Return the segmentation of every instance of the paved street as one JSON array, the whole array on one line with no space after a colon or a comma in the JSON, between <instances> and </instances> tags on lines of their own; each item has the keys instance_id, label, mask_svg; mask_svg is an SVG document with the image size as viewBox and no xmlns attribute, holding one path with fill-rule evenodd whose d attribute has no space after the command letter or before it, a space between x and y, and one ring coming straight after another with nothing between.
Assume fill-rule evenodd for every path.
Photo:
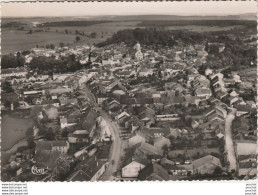
<instances>
[{"instance_id":1,"label":"paved street","mask_svg":"<svg viewBox=\"0 0 258 195\"><path fill-rule=\"evenodd\" d=\"M106 171L103 175L101 179L103 181L108 181L113 180L113 178L112 174L117 171L117 170L119 167L122 150L123 146L122 141L119 136L119 130L115 123L110 120L106 113L102 112L101 111L101 115L103 119L104 120L105 120L108 127L109 127L112 137L113 142L112 145L110 153L109 165ZM113 160L113 164L112 162Z\"/></svg>"},{"instance_id":2,"label":"paved street","mask_svg":"<svg viewBox=\"0 0 258 195\"><path fill-rule=\"evenodd\" d=\"M119 169L120 159L122 154L122 150L123 146L122 141L119 135L119 129L117 126L104 111L100 110L100 113L102 117L103 123L106 124L112 136L112 141L113 141L110 153L109 164L108 168L102 176L101 179L103 181L108 181L113 180L113 178L112 174L117 171L118 167ZM95 106L99 106L97 104L94 96L90 91L86 85L84 86L85 92L85 94Z\"/></svg>"},{"instance_id":3,"label":"paved street","mask_svg":"<svg viewBox=\"0 0 258 195\"><path fill-rule=\"evenodd\" d=\"M232 133L232 123L235 117L234 115L230 113L227 117L225 123L225 149L227 153L227 158L230 164L229 166L229 170L227 171L236 170L237 166L236 156L235 155L233 142Z\"/></svg>"}]
</instances>

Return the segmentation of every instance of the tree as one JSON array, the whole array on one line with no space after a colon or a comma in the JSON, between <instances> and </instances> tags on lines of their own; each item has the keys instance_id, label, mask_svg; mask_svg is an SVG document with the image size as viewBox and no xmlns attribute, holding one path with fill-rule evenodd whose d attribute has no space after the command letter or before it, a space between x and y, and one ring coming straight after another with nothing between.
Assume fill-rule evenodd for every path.
<instances>
[{"instance_id":1,"label":"tree","mask_svg":"<svg viewBox=\"0 0 258 195\"><path fill-rule=\"evenodd\" d=\"M29 30L28 34L32 34L34 32L31 30Z\"/></svg>"},{"instance_id":2,"label":"tree","mask_svg":"<svg viewBox=\"0 0 258 195\"><path fill-rule=\"evenodd\" d=\"M75 39L78 43L81 39L80 36L76 36Z\"/></svg>"},{"instance_id":3,"label":"tree","mask_svg":"<svg viewBox=\"0 0 258 195\"><path fill-rule=\"evenodd\" d=\"M168 146L169 145L165 144L162 146L162 150L167 151L168 150Z\"/></svg>"},{"instance_id":4,"label":"tree","mask_svg":"<svg viewBox=\"0 0 258 195\"><path fill-rule=\"evenodd\" d=\"M31 149L35 147L35 143L33 138L34 137L30 136L27 138L28 148Z\"/></svg>"},{"instance_id":5,"label":"tree","mask_svg":"<svg viewBox=\"0 0 258 195\"><path fill-rule=\"evenodd\" d=\"M93 32L90 34L91 38L96 38L97 34L96 32Z\"/></svg>"},{"instance_id":6,"label":"tree","mask_svg":"<svg viewBox=\"0 0 258 195\"><path fill-rule=\"evenodd\" d=\"M60 42L59 45L61 48L64 47L64 43L62 42Z\"/></svg>"},{"instance_id":7,"label":"tree","mask_svg":"<svg viewBox=\"0 0 258 195\"><path fill-rule=\"evenodd\" d=\"M67 137L69 133L69 132L65 127L61 132L61 136L63 137Z\"/></svg>"},{"instance_id":8,"label":"tree","mask_svg":"<svg viewBox=\"0 0 258 195\"><path fill-rule=\"evenodd\" d=\"M44 137L48 140L54 140L55 139L55 135L52 129L53 128L50 128L45 132Z\"/></svg>"},{"instance_id":9,"label":"tree","mask_svg":"<svg viewBox=\"0 0 258 195\"><path fill-rule=\"evenodd\" d=\"M3 84L3 88L2 86L3 91L6 91L4 92L9 93L14 92L14 91L11 85L8 81L5 81Z\"/></svg>"},{"instance_id":10,"label":"tree","mask_svg":"<svg viewBox=\"0 0 258 195\"><path fill-rule=\"evenodd\" d=\"M65 30L65 34L68 34L68 30L66 28Z\"/></svg>"},{"instance_id":11,"label":"tree","mask_svg":"<svg viewBox=\"0 0 258 195\"><path fill-rule=\"evenodd\" d=\"M33 135L33 128L31 127L29 127L26 132L26 135L29 136Z\"/></svg>"},{"instance_id":12,"label":"tree","mask_svg":"<svg viewBox=\"0 0 258 195\"><path fill-rule=\"evenodd\" d=\"M17 52L17 58L16 56L17 60L17 66L19 67L24 66L25 62L25 59L20 52Z\"/></svg>"},{"instance_id":13,"label":"tree","mask_svg":"<svg viewBox=\"0 0 258 195\"><path fill-rule=\"evenodd\" d=\"M214 174L213 172L214 175L218 175L222 174L223 170L222 171L221 167L217 166L214 170Z\"/></svg>"},{"instance_id":14,"label":"tree","mask_svg":"<svg viewBox=\"0 0 258 195\"><path fill-rule=\"evenodd\" d=\"M70 172L70 171L74 166L76 162L74 159L61 157L58 160L57 158L56 165L53 171L53 175L56 180L61 180L61 181L65 180L68 175Z\"/></svg>"},{"instance_id":15,"label":"tree","mask_svg":"<svg viewBox=\"0 0 258 195\"><path fill-rule=\"evenodd\" d=\"M14 68L18 67L17 61L17 57L13 55L3 55L1 58L1 68L3 69L10 68Z\"/></svg>"},{"instance_id":16,"label":"tree","mask_svg":"<svg viewBox=\"0 0 258 195\"><path fill-rule=\"evenodd\" d=\"M9 107L11 106L11 102L7 100L5 101L4 102L4 106L8 108Z\"/></svg>"}]
</instances>

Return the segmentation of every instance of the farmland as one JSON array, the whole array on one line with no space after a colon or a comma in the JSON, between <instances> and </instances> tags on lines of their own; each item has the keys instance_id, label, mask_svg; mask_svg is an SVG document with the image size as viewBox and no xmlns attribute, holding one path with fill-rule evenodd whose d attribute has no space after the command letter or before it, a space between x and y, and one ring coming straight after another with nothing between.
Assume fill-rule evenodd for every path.
<instances>
[{"instance_id":1,"label":"farmland","mask_svg":"<svg viewBox=\"0 0 258 195\"><path fill-rule=\"evenodd\" d=\"M57 46L62 42L71 46L90 44L97 44L106 40L111 37L115 33L121 30L127 29L144 28L148 28L153 21L134 21L130 20L112 21L107 21L103 22L99 21L89 23L90 21L80 21L83 19L74 19L76 22L69 21L67 26L65 22L62 23L60 18L45 18L44 20L41 18L9 18L3 20L2 31L2 53L3 55L19 51L28 50L36 46L44 46L51 43ZM227 26L222 26L198 24L194 24L178 25L178 21L169 22L167 21L163 21L161 26L154 22L156 27L164 28L167 30L186 30L198 32L217 31L225 31L230 30L236 27L241 27L238 23ZM75 36L80 36L80 41L75 41ZM91 33L96 33L96 36L91 37ZM63 21L68 21L68 19L64 17ZM88 25L82 25L86 22ZM41 24L47 24L46 26Z\"/></svg>"},{"instance_id":2,"label":"farmland","mask_svg":"<svg viewBox=\"0 0 258 195\"><path fill-rule=\"evenodd\" d=\"M51 27L34 28L30 27L26 27L22 30L18 30L17 28L2 28L2 54L6 54L21 50L27 50L37 45L44 46L51 43L57 46L61 42L71 45L96 44L105 40L110 37L116 32L120 30L125 29L135 28L138 22L108 22L110 23L93 24L95 25L87 26ZM81 37L81 41L77 42L75 41L75 37L77 36L75 32L76 30L80 32L85 34L83 35L77 35ZM95 31L98 35L94 38L89 37L89 35ZM32 34L28 34L29 30L33 30ZM64 33L66 29L69 33Z\"/></svg>"}]
</instances>

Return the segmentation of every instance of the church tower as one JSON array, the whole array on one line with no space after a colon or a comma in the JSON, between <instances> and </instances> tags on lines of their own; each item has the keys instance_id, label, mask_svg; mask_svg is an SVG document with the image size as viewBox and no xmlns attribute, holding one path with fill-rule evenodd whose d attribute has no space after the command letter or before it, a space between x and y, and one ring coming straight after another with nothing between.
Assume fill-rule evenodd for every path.
<instances>
[{"instance_id":1,"label":"church tower","mask_svg":"<svg viewBox=\"0 0 258 195\"><path fill-rule=\"evenodd\" d=\"M135 51L136 49L135 58L139 61L143 59L143 55L141 51L141 47L139 42L137 42L137 43L134 47Z\"/></svg>"}]
</instances>

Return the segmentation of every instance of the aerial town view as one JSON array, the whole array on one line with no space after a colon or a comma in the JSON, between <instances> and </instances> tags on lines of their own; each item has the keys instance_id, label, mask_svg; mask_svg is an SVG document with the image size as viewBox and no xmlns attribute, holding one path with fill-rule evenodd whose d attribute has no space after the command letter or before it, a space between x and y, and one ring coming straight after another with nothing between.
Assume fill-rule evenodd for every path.
<instances>
[{"instance_id":1,"label":"aerial town view","mask_svg":"<svg viewBox=\"0 0 258 195\"><path fill-rule=\"evenodd\" d=\"M85 3L71 16L65 16L61 8L56 15L9 15L8 9L14 9L11 4L2 4L1 39L1 181L121 181L232 180L247 180L255 179L257 174L257 54L257 25L255 9L250 8L246 13L212 14L186 14L186 9L180 14L176 12L151 12L136 13L131 10L130 14L121 14L118 7L115 11L107 8L103 14L96 11L95 15L80 11L86 9L89 4ZM171 9L168 1L166 9ZM37 7L31 11L37 13Z\"/></svg>"}]
</instances>

